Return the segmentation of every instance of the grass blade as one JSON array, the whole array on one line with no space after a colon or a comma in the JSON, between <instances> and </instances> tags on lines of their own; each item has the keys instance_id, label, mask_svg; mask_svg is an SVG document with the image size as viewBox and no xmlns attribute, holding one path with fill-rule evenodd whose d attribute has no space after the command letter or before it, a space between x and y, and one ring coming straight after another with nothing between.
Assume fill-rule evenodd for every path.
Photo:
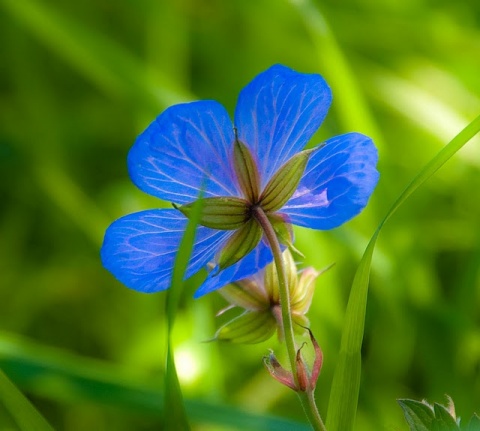
<instances>
[{"instance_id":1,"label":"grass blade","mask_svg":"<svg viewBox=\"0 0 480 431\"><path fill-rule=\"evenodd\" d=\"M200 197L193 205L192 210L189 216L189 221L176 256L171 285L169 290L166 304L167 322L167 349L166 370L165 393L169 395L165 397L165 428L168 430L189 431L190 429L185 409L180 385L178 379L174 358L174 352L172 342L172 333L178 308L184 285L184 277L193 248L195 239L196 228L200 219L203 205L203 201Z\"/></svg>"},{"instance_id":2,"label":"grass blade","mask_svg":"<svg viewBox=\"0 0 480 431\"><path fill-rule=\"evenodd\" d=\"M424 183L473 137L480 131L480 116L478 116L451 141L424 167L399 196L378 226L365 251L354 278L345 316L345 324L342 336L339 358L335 371L329 403L326 425L329 431L349 431L353 429L356 414L360 384L361 360L361 348L363 338L370 269L373 253L378 236L383 226L388 220L413 192L414 192Z\"/></svg>"},{"instance_id":3,"label":"grass blade","mask_svg":"<svg viewBox=\"0 0 480 431\"><path fill-rule=\"evenodd\" d=\"M0 400L14 419L20 431L53 431L53 429L28 400L15 386L7 377L1 369L0 371Z\"/></svg>"}]
</instances>

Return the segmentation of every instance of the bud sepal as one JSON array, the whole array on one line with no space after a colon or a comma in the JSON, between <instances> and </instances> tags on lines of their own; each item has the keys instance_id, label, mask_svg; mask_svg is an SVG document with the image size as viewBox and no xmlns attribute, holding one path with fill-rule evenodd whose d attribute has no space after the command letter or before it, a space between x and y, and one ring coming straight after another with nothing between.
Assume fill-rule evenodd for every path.
<instances>
[{"instance_id":1,"label":"bud sepal","mask_svg":"<svg viewBox=\"0 0 480 431\"><path fill-rule=\"evenodd\" d=\"M271 376L282 384L289 387L297 392L314 392L316 385L323 363L323 353L311 330L309 328L305 328L309 333L311 342L314 348L315 356L314 363L310 372L303 358L301 351L306 343L303 343L296 353L296 380L292 373L283 368L276 358L272 350L269 355L263 359L265 365Z\"/></svg>"},{"instance_id":2,"label":"bud sepal","mask_svg":"<svg viewBox=\"0 0 480 431\"><path fill-rule=\"evenodd\" d=\"M250 219L248 203L244 198L230 197L211 197L202 199L202 212L198 223L203 226L214 229L223 230L234 230L243 226ZM174 205L173 207L181 211L188 219L196 202L179 206Z\"/></svg>"}]
</instances>

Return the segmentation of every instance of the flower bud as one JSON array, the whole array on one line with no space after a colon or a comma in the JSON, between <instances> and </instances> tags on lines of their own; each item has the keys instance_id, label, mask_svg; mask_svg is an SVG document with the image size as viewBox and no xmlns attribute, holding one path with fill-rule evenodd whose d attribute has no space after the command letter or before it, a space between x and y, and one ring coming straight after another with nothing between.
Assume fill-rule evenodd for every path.
<instances>
[{"instance_id":1,"label":"flower bud","mask_svg":"<svg viewBox=\"0 0 480 431\"><path fill-rule=\"evenodd\" d=\"M299 383L296 383L292 372L285 370L277 360L272 351L268 357L264 357L264 363L271 376L281 383L298 392L314 392L323 362L323 354L313 334L310 329L306 328L308 330L315 353L315 357L313 366L311 372L309 371L308 367L303 358L301 351L306 343L305 343L296 351L296 381Z\"/></svg>"},{"instance_id":2,"label":"flower bud","mask_svg":"<svg viewBox=\"0 0 480 431\"><path fill-rule=\"evenodd\" d=\"M227 340L236 342L255 343L266 340L277 330L279 338L283 339L283 332L276 265L272 263L254 275L226 286L218 291L230 304L228 308L237 307L244 309L243 314L222 326L217 332L215 339ZM292 319L295 324L294 328L297 333L303 334L310 323L306 316L311 304L315 287L315 281L320 273L312 268L307 268L298 275L296 265L292 255L288 249L283 252L284 263L291 302ZM260 322L265 322L266 327L263 331L259 329ZM245 336L249 330L253 335ZM240 329L243 324L244 328Z\"/></svg>"},{"instance_id":3,"label":"flower bud","mask_svg":"<svg viewBox=\"0 0 480 431\"><path fill-rule=\"evenodd\" d=\"M257 311L249 311L242 314L221 327L215 335L214 339L217 340L229 341L237 343L252 344L258 343L266 340L274 334L276 327L276 321L271 315Z\"/></svg>"}]
</instances>

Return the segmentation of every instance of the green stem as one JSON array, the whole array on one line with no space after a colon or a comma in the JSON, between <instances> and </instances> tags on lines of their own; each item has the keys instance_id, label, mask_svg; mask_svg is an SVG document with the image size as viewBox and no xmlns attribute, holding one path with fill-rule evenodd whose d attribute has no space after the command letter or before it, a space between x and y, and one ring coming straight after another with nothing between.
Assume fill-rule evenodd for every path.
<instances>
[{"instance_id":1,"label":"green stem","mask_svg":"<svg viewBox=\"0 0 480 431\"><path fill-rule=\"evenodd\" d=\"M264 233L272 252L277 272L279 287L279 294L283 328L283 332L290 364L296 386L299 387L298 377L296 363L296 352L297 350L294 337L293 324L291 313L289 289L283 256L277 236L270 221L262 208L260 206L252 208L253 215L261 227ZM322 421L313 397L313 390L307 392L297 391L302 405L307 417L315 431L327 431Z\"/></svg>"},{"instance_id":2,"label":"green stem","mask_svg":"<svg viewBox=\"0 0 480 431\"><path fill-rule=\"evenodd\" d=\"M322 420L316 405L314 397L314 391L311 389L309 389L305 392L298 392L299 398L301 399L302 405L307 416L314 429L318 431L327 431L325 426Z\"/></svg>"},{"instance_id":3,"label":"green stem","mask_svg":"<svg viewBox=\"0 0 480 431\"><path fill-rule=\"evenodd\" d=\"M284 336L291 368L294 377L295 383L298 387L298 379L296 367L296 348L293 329L293 323L291 315L290 297L288 287L284 262L279 242L272 225L262 208L258 206L253 208L253 215L260 225L264 233L272 252L277 272L279 287L279 293Z\"/></svg>"}]
</instances>

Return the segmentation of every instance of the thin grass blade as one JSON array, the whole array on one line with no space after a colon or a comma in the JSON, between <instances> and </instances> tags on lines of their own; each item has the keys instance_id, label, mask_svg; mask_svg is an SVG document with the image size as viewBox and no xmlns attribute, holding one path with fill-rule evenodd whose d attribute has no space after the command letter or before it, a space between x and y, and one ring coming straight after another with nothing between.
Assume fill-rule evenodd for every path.
<instances>
[{"instance_id":1,"label":"thin grass blade","mask_svg":"<svg viewBox=\"0 0 480 431\"><path fill-rule=\"evenodd\" d=\"M0 401L13 418L20 431L53 431L53 429L43 417L30 402L16 387L0 369Z\"/></svg>"},{"instance_id":2,"label":"thin grass blade","mask_svg":"<svg viewBox=\"0 0 480 431\"><path fill-rule=\"evenodd\" d=\"M165 404L165 430L189 431L190 429L175 364L174 355L174 350L172 340L172 333L178 308L183 290L184 282L184 277L193 248L195 237L196 229L202 215L203 203L202 196L193 204L189 217L189 221L176 256L171 285L169 290L166 304L167 324L167 348L165 393L169 395L164 398Z\"/></svg>"},{"instance_id":3,"label":"thin grass blade","mask_svg":"<svg viewBox=\"0 0 480 431\"><path fill-rule=\"evenodd\" d=\"M329 431L349 431L353 429L356 414L360 384L361 360L361 349L364 331L365 318L370 270L373 253L378 236L383 226L387 221L406 200L413 193L423 184L472 138L480 131L480 116L478 116L438 153L418 174L399 196L378 226L365 251L354 278L345 316L345 325L343 330L339 358L335 371L329 403L326 426Z\"/></svg>"}]
</instances>

